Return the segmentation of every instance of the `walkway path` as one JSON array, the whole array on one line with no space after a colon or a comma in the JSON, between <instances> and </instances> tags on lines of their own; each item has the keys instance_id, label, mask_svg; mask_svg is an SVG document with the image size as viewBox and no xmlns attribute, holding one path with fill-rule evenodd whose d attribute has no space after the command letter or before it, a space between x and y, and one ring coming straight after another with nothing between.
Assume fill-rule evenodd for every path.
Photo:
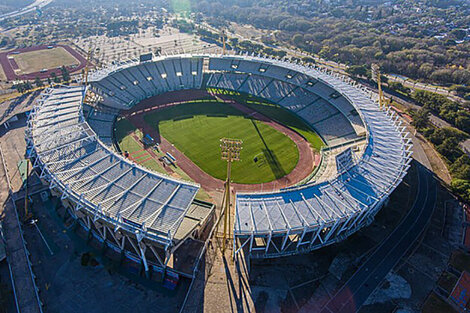
<instances>
[{"instance_id":1,"label":"walkway path","mask_svg":"<svg viewBox=\"0 0 470 313\"><path fill-rule=\"evenodd\" d=\"M0 203L3 207L3 226L7 255L7 260L9 264L13 283L15 301L19 312L26 313L35 313L42 312L41 306L28 257L26 247L16 209L9 195L9 187L8 179L2 153L0 168L0 185L3 186L0 190Z\"/></svg>"}]
</instances>

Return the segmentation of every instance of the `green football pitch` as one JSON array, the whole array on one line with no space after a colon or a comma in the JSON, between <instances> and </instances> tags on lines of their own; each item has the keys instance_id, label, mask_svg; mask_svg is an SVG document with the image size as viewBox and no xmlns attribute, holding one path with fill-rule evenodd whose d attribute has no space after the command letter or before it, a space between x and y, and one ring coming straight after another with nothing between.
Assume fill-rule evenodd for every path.
<instances>
[{"instance_id":1,"label":"green football pitch","mask_svg":"<svg viewBox=\"0 0 470 313\"><path fill-rule=\"evenodd\" d=\"M221 160L220 139L224 137L243 140L243 148L240 155L241 161L233 163L232 178L234 182L252 184L267 182L283 177L294 169L299 159L299 154L295 143L284 134L261 122L247 118L239 111L228 104L204 101L195 103L188 103L156 111L145 116L145 121L150 125L158 129L159 133L194 162L198 166L207 173L216 178L224 179L226 174L226 162Z\"/></svg>"},{"instance_id":2,"label":"green football pitch","mask_svg":"<svg viewBox=\"0 0 470 313\"><path fill-rule=\"evenodd\" d=\"M237 183L255 184L269 182L282 177L291 172L298 163L299 155L296 145L288 136L261 122L247 117L237 109L227 104L212 99L194 101L148 113L144 118L147 124L153 127L165 138L203 170L212 176L221 179L225 179L226 171L226 162L221 160L220 139L224 137L243 140L243 148L240 155L241 161L233 163L232 180ZM260 102L242 101L242 102L298 132L309 141L313 149L319 150L323 144L317 134L312 130L299 118L293 114L275 105ZM136 129L126 120L121 119L116 125L116 136L122 149L130 151L136 150L130 145L128 134ZM161 171L160 167L154 170Z\"/></svg>"}]
</instances>

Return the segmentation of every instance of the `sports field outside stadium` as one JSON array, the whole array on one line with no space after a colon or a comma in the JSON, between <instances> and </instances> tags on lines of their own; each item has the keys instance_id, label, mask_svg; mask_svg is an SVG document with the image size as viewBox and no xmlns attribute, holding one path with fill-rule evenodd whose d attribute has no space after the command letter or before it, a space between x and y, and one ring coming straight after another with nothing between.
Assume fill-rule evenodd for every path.
<instances>
[{"instance_id":1,"label":"sports field outside stadium","mask_svg":"<svg viewBox=\"0 0 470 313\"><path fill-rule=\"evenodd\" d=\"M70 67L73 66L77 67L80 63L75 57L62 47L56 47L49 49L43 49L25 52L17 54L11 54L10 57L15 61L18 66L19 71L17 73L18 75L29 74L39 72L44 69L55 69L62 66Z\"/></svg>"},{"instance_id":2,"label":"sports field outside stadium","mask_svg":"<svg viewBox=\"0 0 470 313\"><path fill-rule=\"evenodd\" d=\"M75 73L83 69L86 65L86 59L79 53L70 46L66 45L41 45L22 48L18 48L14 50L1 52L0 55L0 64L3 73L0 75L0 79L12 81L15 80L33 80L37 77L44 79L50 77L53 72L57 75L61 75L60 67L65 66L70 73Z\"/></svg>"},{"instance_id":3,"label":"sports field outside stadium","mask_svg":"<svg viewBox=\"0 0 470 313\"><path fill-rule=\"evenodd\" d=\"M221 160L220 145L220 139L224 137L239 139L243 140L243 149L241 153L241 161L233 164L232 180L236 183L245 184L257 184L270 182L283 177L290 173L296 166L299 160L299 152L295 143L284 133L227 103L222 99L215 97L211 99L194 100L146 113L144 117L145 122L156 130L156 132L170 142L196 165L211 176L223 180L226 174L226 162ZM250 109L254 109L303 136L313 149L318 151L323 144L319 136L298 117L276 105L256 99L241 95L228 92L223 97L233 99ZM122 151L126 151L142 165L154 170L168 174L157 159L148 157L139 140L143 136L142 132L126 119L121 118L116 124L116 139ZM188 178L180 169L171 168L176 171L179 177ZM157 153L153 150L154 158Z\"/></svg>"}]
</instances>

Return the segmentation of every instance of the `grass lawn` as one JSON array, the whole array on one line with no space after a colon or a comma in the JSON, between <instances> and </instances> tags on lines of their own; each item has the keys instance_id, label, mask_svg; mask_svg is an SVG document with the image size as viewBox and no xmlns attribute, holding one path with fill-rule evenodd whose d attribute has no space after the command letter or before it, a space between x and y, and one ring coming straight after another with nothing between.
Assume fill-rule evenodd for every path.
<instances>
[{"instance_id":1,"label":"grass lawn","mask_svg":"<svg viewBox=\"0 0 470 313\"><path fill-rule=\"evenodd\" d=\"M138 130L136 130L132 124L128 120L124 119L121 119L116 122L116 133L115 135L122 152L127 151L131 154L132 157L137 158L140 156L139 160L143 160L148 158L149 154L145 150L135 153L137 151L142 150L141 144L134 139L132 135L134 133L140 138L142 138L142 133ZM154 158L141 163L140 165L156 172L167 173L163 168ZM143 154L147 154L147 156L142 156Z\"/></svg>"},{"instance_id":2,"label":"grass lawn","mask_svg":"<svg viewBox=\"0 0 470 313\"><path fill-rule=\"evenodd\" d=\"M115 125L116 129L115 136L118 143L123 153L127 151L131 153L142 149L142 146L133 138L132 134L134 133L141 139L143 134L138 130L136 130L134 126L126 119L122 118L122 119L118 120Z\"/></svg>"},{"instance_id":3,"label":"grass lawn","mask_svg":"<svg viewBox=\"0 0 470 313\"><path fill-rule=\"evenodd\" d=\"M114 134L117 141L121 148L122 150L122 145L124 141L127 137L130 137L130 134L135 131L138 131L138 134L139 138L143 138L141 136L141 132L137 130L136 129L132 123L126 119L121 117L117 119L115 126L115 134Z\"/></svg>"},{"instance_id":4,"label":"grass lawn","mask_svg":"<svg viewBox=\"0 0 470 313\"><path fill-rule=\"evenodd\" d=\"M145 150L140 152L134 153L133 152L141 150L141 146L132 136L133 132L140 138L144 137L143 136L142 132L134 127L127 119L122 118L116 122L116 131L115 135L118 143L122 151L127 151L134 154L131 155L135 158L147 153ZM145 167L156 172L161 173L168 175L168 173L158 161L154 159L151 159L146 161L139 164ZM183 179L187 181L193 181L182 169L178 167L176 168L172 167L172 169L180 179ZM197 192L196 198L203 201L211 201L211 198L202 188ZM154 151L159 157L165 155L161 152ZM143 157L144 160L148 157Z\"/></svg>"},{"instance_id":5,"label":"grass lawn","mask_svg":"<svg viewBox=\"0 0 470 313\"><path fill-rule=\"evenodd\" d=\"M299 154L294 142L284 134L260 122L243 117L243 113L227 104L214 102L204 103L204 102L184 104L156 111L145 116L146 122L157 129L163 137L170 141L204 171L216 178L224 179L226 174L226 162L220 159L220 139L224 137L243 139L243 149L241 153L241 161L233 164L233 181L239 183L259 183L268 182L284 176L294 170L299 158Z\"/></svg>"},{"instance_id":6,"label":"grass lawn","mask_svg":"<svg viewBox=\"0 0 470 313\"><path fill-rule=\"evenodd\" d=\"M14 59L18 65L20 69L22 74L27 74L31 73L38 72L43 69L54 69L63 65L68 66L75 64L79 64L79 61L63 48L61 47L54 47L56 48L38 50L20 53L21 54L12 55Z\"/></svg>"}]
</instances>

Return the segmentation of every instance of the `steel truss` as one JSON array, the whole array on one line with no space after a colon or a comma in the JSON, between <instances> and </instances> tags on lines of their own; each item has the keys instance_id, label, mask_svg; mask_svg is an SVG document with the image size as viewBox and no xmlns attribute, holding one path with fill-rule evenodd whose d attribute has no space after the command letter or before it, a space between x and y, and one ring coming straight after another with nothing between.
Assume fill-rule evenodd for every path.
<instances>
[{"instance_id":1,"label":"steel truss","mask_svg":"<svg viewBox=\"0 0 470 313\"><path fill-rule=\"evenodd\" d=\"M327 221L322 218L316 221L308 221L303 218L302 227L292 228L279 206L280 211L285 223L285 229L274 229L272 224L270 215L264 201L257 201L263 203L266 217L268 221L269 231L259 231L252 227L251 231L234 231L233 250L235 259L241 251L251 258L271 258L309 252L343 240L360 229L370 224L378 211L386 202L389 196L401 182L410 167L412 152L411 139L398 115L388 107L379 109L375 95L369 90L353 83L349 78L330 72L323 68L313 67L307 68L301 65L270 59L273 64L306 74L339 92L355 107L366 127L366 139L369 148L373 151L370 156L362 156L352 170L341 173L330 181L329 185L335 191L329 195L345 208L344 214L337 214L335 209L331 208L318 197L315 198L325 207L330 210ZM378 167L375 154L393 154L396 158L383 161L398 169L395 171L385 171ZM365 184L356 178L358 174L367 179L367 183L374 185L377 195L369 195L356 186ZM366 201L355 199L348 193L343 191L346 180L353 180L357 185L347 184L348 188L365 197ZM256 225L253 215L250 205L252 225ZM302 194L302 186L295 188ZM399 138L391 143L390 137ZM382 177L388 177L385 185ZM309 206L310 211L316 208ZM255 56L251 61L257 61ZM308 204L304 197L304 202Z\"/></svg>"},{"instance_id":2,"label":"steel truss","mask_svg":"<svg viewBox=\"0 0 470 313\"><path fill-rule=\"evenodd\" d=\"M67 174L69 178L78 173L82 173L100 161L108 157L112 157L117 160L122 160L120 156L105 152L102 157L84 166L64 170L63 166L82 157L93 154L96 150L78 156L76 152L91 143L105 150L97 141L96 136L85 121L81 108L83 97L86 91L85 87L80 93L79 87L75 92L79 109L74 111L75 117L71 117L76 122L68 124L68 113L64 114L61 106L54 110L54 104L59 106L66 100L69 88L64 86L65 91L50 89L46 89L37 102L29 116L25 133L25 138L27 145L27 155L31 160L33 166L40 174L40 178L47 182L52 194L59 197L69 213L74 219L101 242L124 254L129 258L142 264L143 268L147 273L152 266L164 270L175 271L169 265L176 250L183 244L185 240L175 241L173 232L163 233L153 229L147 229L145 222L141 225L135 225L123 219L119 213L117 217L111 216L101 208L101 203L110 199L105 199L97 205L90 201L99 194L85 198L92 191L105 190L119 179L139 166L135 164L104 185L86 190L79 194L69 185L60 180L61 175ZM175 189L160 208L151 215L152 223L159 217L162 208L169 203L181 186L177 184ZM71 184L81 181L92 181L111 168L121 163L116 161L103 171L90 176L73 180ZM144 172L142 176L129 188L113 196L117 200L129 192L139 181L152 174ZM189 233L186 238L192 238L194 233ZM144 198L135 205L147 200ZM178 274L189 276L186 272ZM41 116L43 112L47 113L45 117ZM170 229L179 221L177 219ZM162 176L160 183L166 177Z\"/></svg>"}]
</instances>

